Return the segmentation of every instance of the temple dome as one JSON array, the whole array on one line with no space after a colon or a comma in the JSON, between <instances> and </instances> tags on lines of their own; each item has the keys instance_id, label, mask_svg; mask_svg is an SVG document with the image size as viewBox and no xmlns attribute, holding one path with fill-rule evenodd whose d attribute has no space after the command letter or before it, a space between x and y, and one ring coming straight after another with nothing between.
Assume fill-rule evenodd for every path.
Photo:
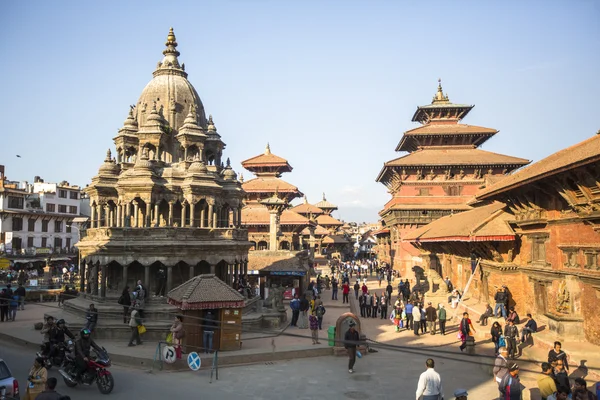
<instances>
[{"instance_id":1,"label":"temple dome","mask_svg":"<svg viewBox=\"0 0 600 400\"><path fill-rule=\"evenodd\" d=\"M120 167L113 161L110 149L107 152L107 154L103 164L100 166L98 174L101 175L119 175L120 171Z\"/></svg>"},{"instance_id":2,"label":"temple dome","mask_svg":"<svg viewBox=\"0 0 600 400\"><path fill-rule=\"evenodd\" d=\"M144 124L155 101L159 112L175 131L183 125L192 104L198 115L198 125L206 129L207 123L204 108L199 96L192 84L188 80L184 65L180 65L177 57L180 53L176 50L177 44L171 27L166 44L167 48L163 51L164 59L158 63L157 68L153 73L154 77L143 90L136 104L137 120L140 126Z\"/></svg>"}]
</instances>

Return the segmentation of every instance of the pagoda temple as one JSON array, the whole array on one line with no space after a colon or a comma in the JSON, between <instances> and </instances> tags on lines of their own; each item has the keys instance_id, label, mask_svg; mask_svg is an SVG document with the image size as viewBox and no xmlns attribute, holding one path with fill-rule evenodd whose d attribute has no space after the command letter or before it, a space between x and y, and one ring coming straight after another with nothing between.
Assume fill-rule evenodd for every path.
<instances>
[{"instance_id":1,"label":"pagoda temple","mask_svg":"<svg viewBox=\"0 0 600 400\"><path fill-rule=\"evenodd\" d=\"M188 80L185 65L179 62L176 38L172 28L168 35L162 58L135 105L131 107L125 123L114 138L116 159L109 150L97 174L85 191L90 198L91 214L88 230L82 231L82 239L77 245L81 255L81 275L87 277L87 284L80 289L101 303L107 296L107 290L120 291L127 285L133 288L140 279L151 292L166 285L166 291L200 274L213 274L230 284L247 271L248 240L247 231L240 226L244 191L228 160L223 164L224 144L211 117L206 118L203 105L197 92Z\"/></svg>"},{"instance_id":2,"label":"pagoda temple","mask_svg":"<svg viewBox=\"0 0 600 400\"><path fill-rule=\"evenodd\" d=\"M295 186L281 179L281 174L291 172L292 168L287 160L272 153L268 143L264 153L241 162L243 167L254 174L255 178L243 182L242 187L246 194L245 205L241 211L242 226L248 229L249 239L253 245L252 250L268 250L272 251L283 250L302 251L302 245L300 233L303 229L311 225L309 219L290 209L289 204L292 200L303 196L302 192ZM270 243L270 212L264 201L274 197L278 198L286 204L278 217L277 225L279 230L277 234L277 248L273 249Z\"/></svg>"},{"instance_id":3,"label":"pagoda temple","mask_svg":"<svg viewBox=\"0 0 600 400\"><path fill-rule=\"evenodd\" d=\"M405 234L444 216L472 209L469 203L480 188L494 183L512 171L528 164L528 160L486 151L478 147L498 133L496 129L460 123L475 106L452 103L442 89L441 81L430 105L418 106L411 121L421 123L419 127L406 131L396 148L397 152L409 153L385 163L375 181L385 184L392 197L379 213L384 227L377 233L378 241L377 251L381 260L390 263L404 275L414 266L421 263L420 252L408 242L401 240Z\"/></svg>"}]
</instances>

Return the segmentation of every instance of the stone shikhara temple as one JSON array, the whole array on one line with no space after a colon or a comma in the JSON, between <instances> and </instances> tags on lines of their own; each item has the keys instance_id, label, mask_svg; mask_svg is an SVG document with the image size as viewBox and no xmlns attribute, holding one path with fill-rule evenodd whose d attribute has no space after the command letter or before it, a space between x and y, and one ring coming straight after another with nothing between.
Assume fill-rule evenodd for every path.
<instances>
[{"instance_id":1,"label":"stone shikhara temple","mask_svg":"<svg viewBox=\"0 0 600 400\"><path fill-rule=\"evenodd\" d=\"M156 288L155 276L160 268L166 272L166 291L199 274L214 274L226 283L232 283L247 272L247 256L250 245L246 230L241 228L241 214L244 192L228 160L224 163L223 152L225 146L211 118L206 118L203 105L195 89L188 80L184 64L179 63L176 39L172 29L168 35L164 55L135 105L131 107L125 123L114 138L116 158L109 151L97 174L85 191L90 198L91 214L88 228L78 245L82 258L82 275L87 277L86 292L104 298L107 290L122 290L125 285L132 287L140 279L151 292Z\"/></svg>"}]
</instances>

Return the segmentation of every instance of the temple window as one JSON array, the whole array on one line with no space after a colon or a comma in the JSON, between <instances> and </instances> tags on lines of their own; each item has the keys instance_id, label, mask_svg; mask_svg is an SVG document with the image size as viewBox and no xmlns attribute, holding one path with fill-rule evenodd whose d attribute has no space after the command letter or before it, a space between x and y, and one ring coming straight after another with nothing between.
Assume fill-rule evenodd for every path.
<instances>
[{"instance_id":1,"label":"temple window","mask_svg":"<svg viewBox=\"0 0 600 400\"><path fill-rule=\"evenodd\" d=\"M578 250L576 249L569 249L567 250L563 250L564 256L565 254L566 261L564 264L565 267L570 268L579 268L578 257Z\"/></svg>"},{"instance_id":2,"label":"temple window","mask_svg":"<svg viewBox=\"0 0 600 400\"><path fill-rule=\"evenodd\" d=\"M419 196L430 196L430 188L419 188Z\"/></svg>"},{"instance_id":3,"label":"temple window","mask_svg":"<svg viewBox=\"0 0 600 400\"><path fill-rule=\"evenodd\" d=\"M536 263L546 263L546 250L545 246L547 238L547 236L537 236L531 238L531 262Z\"/></svg>"},{"instance_id":4,"label":"temple window","mask_svg":"<svg viewBox=\"0 0 600 400\"><path fill-rule=\"evenodd\" d=\"M594 251L586 251L584 252L585 258L585 266L584 264L585 269L599 270L600 266L598 262L598 252Z\"/></svg>"}]
</instances>

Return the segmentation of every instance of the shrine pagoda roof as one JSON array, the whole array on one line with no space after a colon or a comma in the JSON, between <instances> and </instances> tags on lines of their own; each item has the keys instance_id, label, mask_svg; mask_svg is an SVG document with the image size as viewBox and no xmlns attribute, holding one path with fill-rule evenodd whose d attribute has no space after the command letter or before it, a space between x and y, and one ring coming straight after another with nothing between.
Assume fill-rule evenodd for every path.
<instances>
[{"instance_id":1,"label":"shrine pagoda roof","mask_svg":"<svg viewBox=\"0 0 600 400\"><path fill-rule=\"evenodd\" d=\"M438 80L438 87L437 92L434 96L431 104L424 106L419 106L413 116L412 121L425 124L433 120L454 120L458 121L466 116L475 105L459 104L455 104L450 102L447 94L444 95L441 84L441 80Z\"/></svg>"},{"instance_id":2,"label":"shrine pagoda roof","mask_svg":"<svg viewBox=\"0 0 600 400\"><path fill-rule=\"evenodd\" d=\"M195 277L170 291L167 296L168 303L176 306L184 310L210 309L219 308L240 308L244 306L244 297L234 289L218 278L213 274L204 274Z\"/></svg>"},{"instance_id":3,"label":"shrine pagoda roof","mask_svg":"<svg viewBox=\"0 0 600 400\"><path fill-rule=\"evenodd\" d=\"M242 188L247 192L256 193L268 193L276 191L280 193L297 193L299 197L303 195L302 194L297 187L279 178L275 177L259 177L246 181L242 184Z\"/></svg>"},{"instance_id":4,"label":"shrine pagoda roof","mask_svg":"<svg viewBox=\"0 0 600 400\"><path fill-rule=\"evenodd\" d=\"M472 137L472 145L479 146L499 131L496 129L464 124L452 123L430 123L425 125L406 131L396 148L395 151L413 151L417 149L425 139L430 137L443 138L454 138L458 136L463 137Z\"/></svg>"},{"instance_id":5,"label":"shrine pagoda roof","mask_svg":"<svg viewBox=\"0 0 600 400\"><path fill-rule=\"evenodd\" d=\"M317 216L316 220L319 225L328 226L342 226L343 224L342 222L334 218L329 215L324 214L322 215Z\"/></svg>"},{"instance_id":6,"label":"shrine pagoda roof","mask_svg":"<svg viewBox=\"0 0 600 400\"><path fill-rule=\"evenodd\" d=\"M246 226L253 225L253 226L262 225L268 226L270 223L270 217L269 210L263 205L258 204L256 205L250 205L242 208L242 225ZM280 220L280 225L291 225L306 226L311 225L311 222L303 216L291 210L287 209L281 213Z\"/></svg>"},{"instance_id":7,"label":"shrine pagoda roof","mask_svg":"<svg viewBox=\"0 0 600 400\"><path fill-rule=\"evenodd\" d=\"M346 244L350 243L349 241L342 236L338 235L328 235L323 239L323 243L330 244Z\"/></svg>"},{"instance_id":8,"label":"shrine pagoda roof","mask_svg":"<svg viewBox=\"0 0 600 400\"><path fill-rule=\"evenodd\" d=\"M308 202L306 196L304 196L304 202L292 208L291 209L291 210L300 214L308 214L319 215L324 213L324 211L320 208L316 206L309 203Z\"/></svg>"},{"instance_id":9,"label":"shrine pagoda roof","mask_svg":"<svg viewBox=\"0 0 600 400\"><path fill-rule=\"evenodd\" d=\"M469 146L460 147L454 146L441 146L422 148L409 154L387 162L384 164L384 168L377 179L378 182L386 167L402 167L453 166L506 166L521 167L530 163L529 160L486 151Z\"/></svg>"},{"instance_id":10,"label":"shrine pagoda roof","mask_svg":"<svg viewBox=\"0 0 600 400\"><path fill-rule=\"evenodd\" d=\"M499 182L483 190L477 194L477 199L489 199L496 195L533 182L546 178L564 171L570 170L581 166L600 161L600 134L596 134L595 136L565 149L559 151L513 174L508 176Z\"/></svg>"},{"instance_id":11,"label":"shrine pagoda roof","mask_svg":"<svg viewBox=\"0 0 600 400\"><path fill-rule=\"evenodd\" d=\"M314 233L317 236L322 236L327 235L329 234L329 230L320 225L317 225ZM301 232L302 235L310 235L310 231L308 227L306 228L304 228Z\"/></svg>"},{"instance_id":12,"label":"shrine pagoda roof","mask_svg":"<svg viewBox=\"0 0 600 400\"><path fill-rule=\"evenodd\" d=\"M323 193L323 196L321 201L315 204L315 206L323 210L337 210L338 208L338 206L326 200L325 193Z\"/></svg>"},{"instance_id":13,"label":"shrine pagoda roof","mask_svg":"<svg viewBox=\"0 0 600 400\"><path fill-rule=\"evenodd\" d=\"M443 242L454 241L467 242L490 241L510 241L515 240L515 233L507 222L515 217L504 211L505 204L498 202L494 203L467 211L442 217L426 225L408 233L403 237L403 241L419 243L426 242Z\"/></svg>"},{"instance_id":14,"label":"shrine pagoda roof","mask_svg":"<svg viewBox=\"0 0 600 400\"><path fill-rule=\"evenodd\" d=\"M241 165L246 169L250 171L254 172L263 168L271 168L276 169L278 173L289 172L293 169L286 159L273 154L271 152L269 144L267 144L266 148L264 153L241 162Z\"/></svg>"}]
</instances>

